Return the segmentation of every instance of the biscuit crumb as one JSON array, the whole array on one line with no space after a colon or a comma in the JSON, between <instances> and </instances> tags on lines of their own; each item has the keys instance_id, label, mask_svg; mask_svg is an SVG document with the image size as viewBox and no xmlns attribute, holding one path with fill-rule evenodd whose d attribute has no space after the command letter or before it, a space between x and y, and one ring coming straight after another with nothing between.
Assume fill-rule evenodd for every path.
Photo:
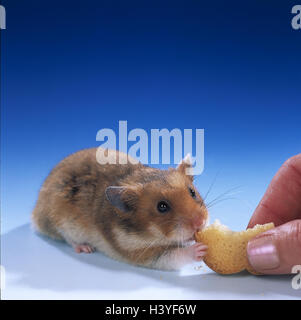
<instances>
[{"instance_id":1,"label":"biscuit crumb","mask_svg":"<svg viewBox=\"0 0 301 320\"><path fill-rule=\"evenodd\" d=\"M201 265L199 266L195 266L194 269L198 271L202 269L204 267Z\"/></svg>"}]
</instances>

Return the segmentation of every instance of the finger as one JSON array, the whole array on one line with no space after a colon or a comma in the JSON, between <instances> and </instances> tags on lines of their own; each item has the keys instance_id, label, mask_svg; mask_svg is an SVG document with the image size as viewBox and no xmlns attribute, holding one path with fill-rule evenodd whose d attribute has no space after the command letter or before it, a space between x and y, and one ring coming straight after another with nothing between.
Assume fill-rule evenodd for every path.
<instances>
[{"instance_id":1,"label":"finger","mask_svg":"<svg viewBox=\"0 0 301 320\"><path fill-rule=\"evenodd\" d=\"M276 226L295 219L301 218L301 154L300 154L291 158L284 163L271 182L265 194L256 209L249 223L248 227L252 227L257 224L262 224L270 222L274 222Z\"/></svg>"},{"instance_id":2,"label":"finger","mask_svg":"<svg viewBox=\"0 0 301 320\"><path fill-rule=\"evenodd\" d=\"M248 242L247 251L248 259L250 264L257 272L265 274L290 274L294 265L301 265L301 220L294 220L261 234Z\"/></svg>"}]
</instances>

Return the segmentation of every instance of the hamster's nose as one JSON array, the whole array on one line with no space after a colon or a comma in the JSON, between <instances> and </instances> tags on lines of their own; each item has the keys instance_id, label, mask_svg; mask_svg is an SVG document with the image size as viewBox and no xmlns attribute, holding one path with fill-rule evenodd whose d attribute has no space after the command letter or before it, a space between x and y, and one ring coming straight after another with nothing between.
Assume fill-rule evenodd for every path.
<instances>
[{"instance_id":1,"label":"hamster's nose","mask_svg":"<svg viewBox=\"0 0 301 320\"><path fill-rule=\"evenodd\" d=\"M203 218L199 217L194 217L192 220L192 225L195 230L199 230L202 226L204 222Z\"/></svg>"}]
</instances>

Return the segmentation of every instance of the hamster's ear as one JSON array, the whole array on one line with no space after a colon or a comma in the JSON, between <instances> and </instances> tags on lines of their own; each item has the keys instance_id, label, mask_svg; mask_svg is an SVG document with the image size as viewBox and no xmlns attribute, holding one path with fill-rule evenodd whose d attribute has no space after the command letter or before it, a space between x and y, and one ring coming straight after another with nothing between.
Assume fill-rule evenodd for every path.
<instances>
[{"instance_id":1,"label":"hamster's ear","mask_svg":"<svg viewBox=\"0 0 301 320\"><path fill-rule=\"evenodd\" d=\"M187 174L187 171L189 171L185 169L189 169L192 170L192 159L190 153L188 153L185 157L180 163L177 168L178 171L183 174L190 178L192 180L194 179L193 175L189 174L191 175Z\"/></svg>"},{"instance_id":2,"label":"hamster's ear","mask_svg":"<svg viewBox=\"0 0 301 320\"><path fill-rule=\"evenodd\" d=\"M105 192L107 200L115 207L121 211L123 212L127 212L131 211L134 207L137 200L137 195L133 189L126 187L112 186L110 186L106 188Z\"/></svg>"}]
</instances>

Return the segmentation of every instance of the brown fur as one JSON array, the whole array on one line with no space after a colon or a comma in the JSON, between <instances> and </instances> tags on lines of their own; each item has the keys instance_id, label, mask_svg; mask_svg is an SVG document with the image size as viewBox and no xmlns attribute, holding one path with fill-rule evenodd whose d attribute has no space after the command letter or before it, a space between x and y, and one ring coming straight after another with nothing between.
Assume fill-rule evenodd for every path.
<instances>
[{"instance_id":1,"label":"brown fur","mask_svg":"<svg viewBox=\"0 0 301 320\"><path fill-rule=\"evenodd\" d=\"M79 151L69 156L60 162L52 171L43 184L32 217L34 225L41 233L58 240L65 240L71 244L81 244L86 243L114 258L135 264L164 269L175 269L175 263L169 263L168 259L173 260L178 255L175 249L185 247L196 230L192 225L193 218L198 217L205 221L208 215L203 200L193 186L191 177L184 174L187 164L183 162L178 169L161 170L145 166L141 164L110 164L100 165L96 160L96 148ZM112 205L105 196L105 189L110 186L120 186L125 187L122 197L129 208L129 212L123 212ZM157 211L157 203L163 199L171 205L171 211L164 214ZM190 195L189 186L195 189L196 195L195 199ZM116 151L117 157L128 157Z\"/></svg>"}]
</instances>

